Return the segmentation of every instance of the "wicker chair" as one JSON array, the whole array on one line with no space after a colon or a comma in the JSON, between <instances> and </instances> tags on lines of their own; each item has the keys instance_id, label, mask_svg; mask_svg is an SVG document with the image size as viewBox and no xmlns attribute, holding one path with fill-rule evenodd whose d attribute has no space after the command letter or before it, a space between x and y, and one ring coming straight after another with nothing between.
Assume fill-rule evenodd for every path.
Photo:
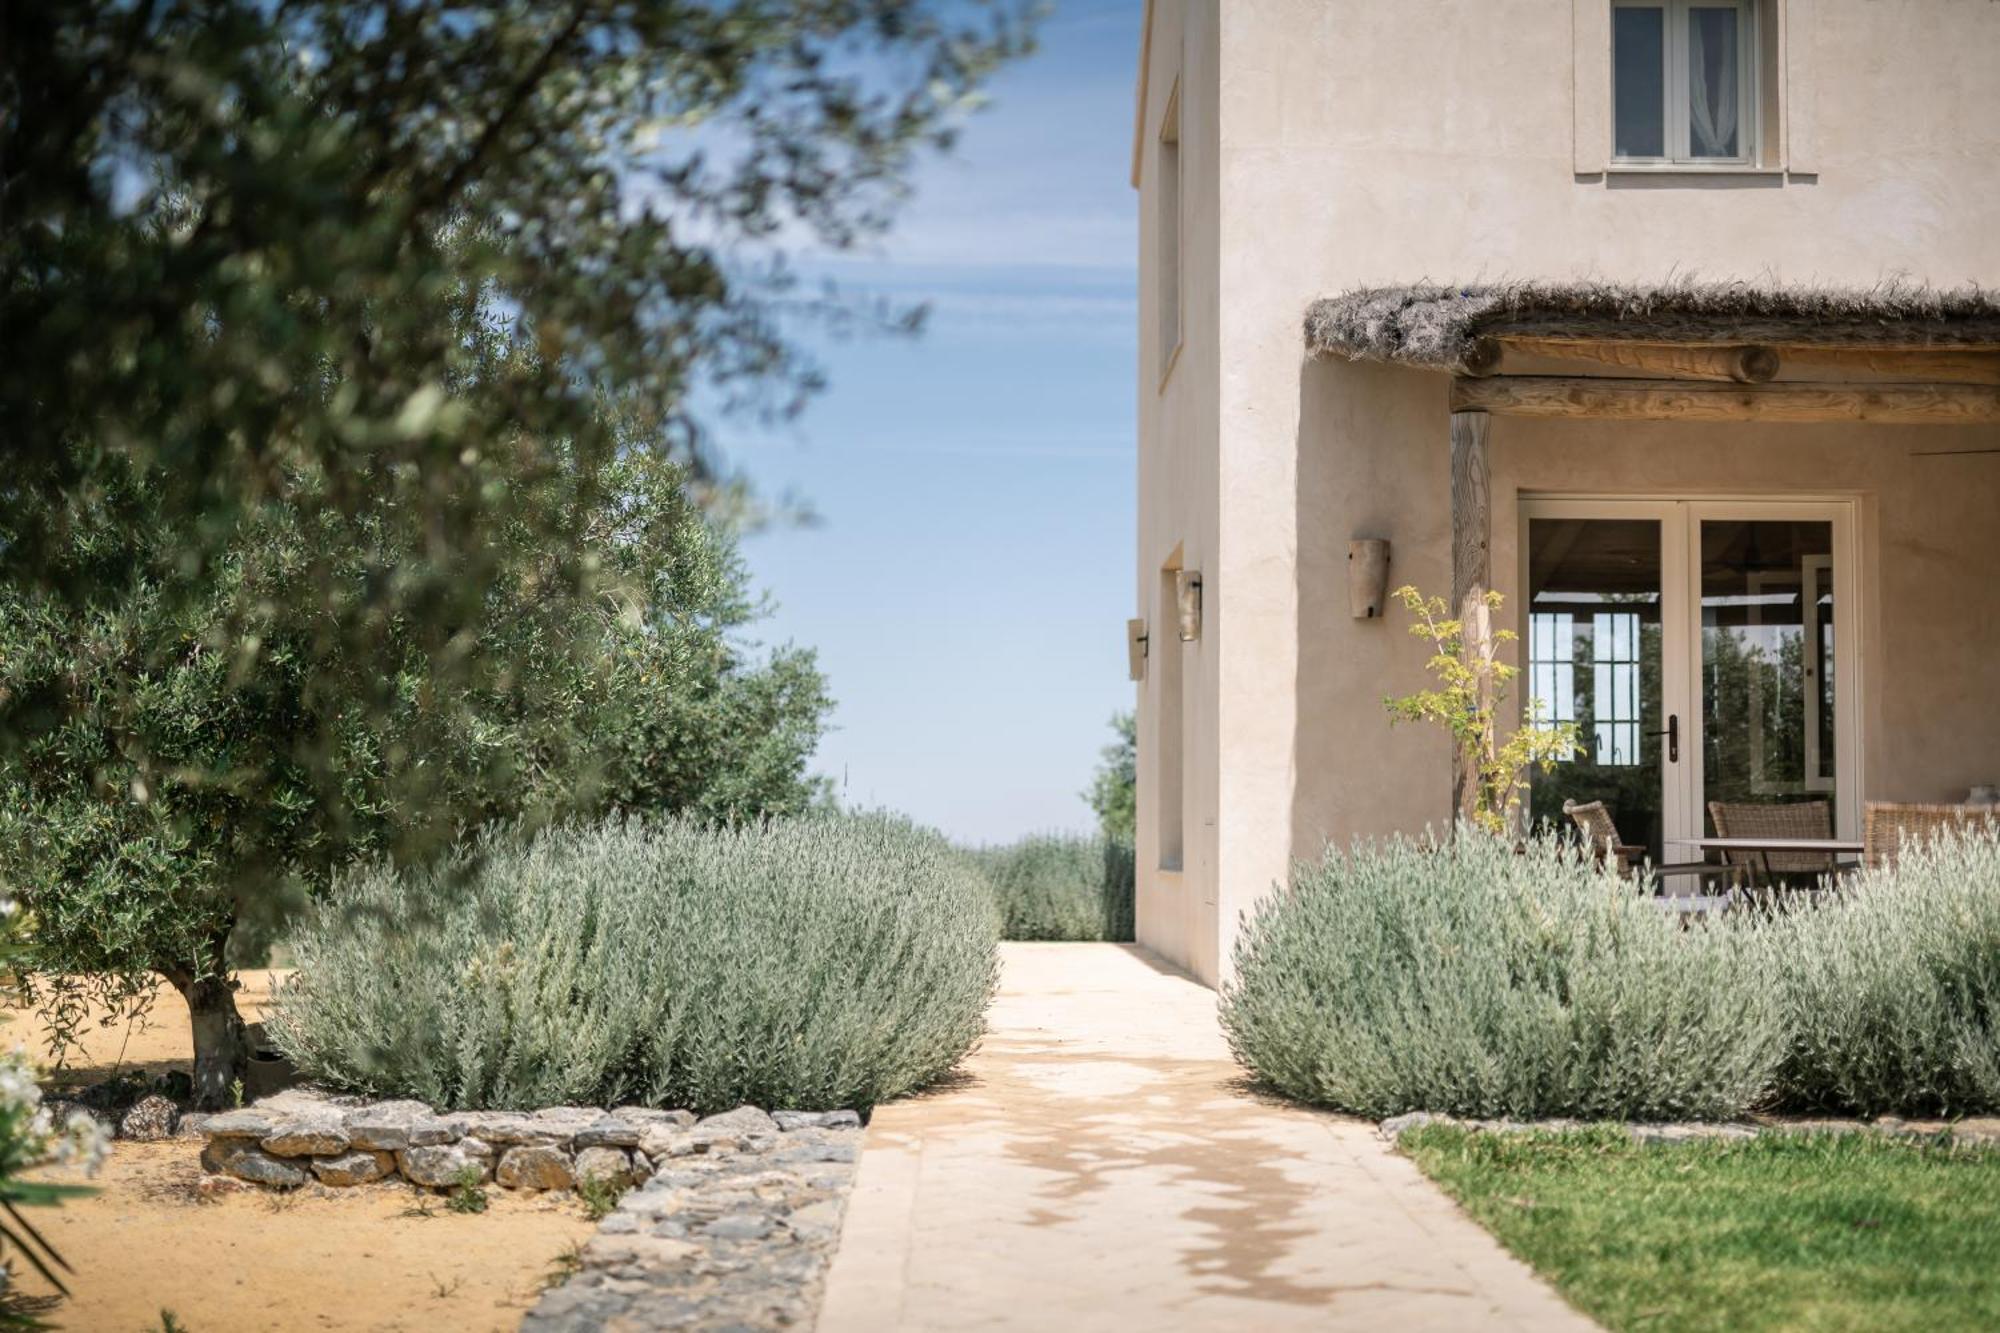
<instances>
[{"instance_id":1,"label":"wicker chair","mask_svg":"<svg viewBox=\"0 0 2000 1333\"><path fill-rule=\"evenodd\" d=\"M1708 802L1708 809L1718 838L1830 839L1834 836L1831 803L1824 800L1788 803ZM1833 856L1829 853L1734 850L1725 852L1725 861L1755 874L1762 872L1775 876L1819 876L1833 874L1837 867Z\"/></svg>"},{"instance_id":2,"label":"wicker chair","mask_svg":"<svg viewBox=\"0 0 2000 1333\"><path fill-rule=\"evenodd\" d=\"M1944 833L1964 831L1983 832L1988 836L2000 835L2000 808L1985 806L1867 802L1864 814L1864 864L1871 869L1893 866L1904 843L1926 843Z\"/></svg>"},{"instance_id":3,"label":"wicker chair","mask_svg":"<svg viewBox=\"0 0 2000 1333\"><path fill-rule=\"evenodd\" d=\"M1600 860L1612 859L1621 877L1631 877L1636 867L1644 862L1649 850L1644 846L1624 843L1608 809L1602 801L1583 803L1566 800L1562 808L1580 830L1586 843ZM1709 881L1732 882L1735 876L1731 867L1705 862L1651 865L1652 874L1660 881L1676 876L1698 876L1705 884Z\"/></svg>"}]
</instances>

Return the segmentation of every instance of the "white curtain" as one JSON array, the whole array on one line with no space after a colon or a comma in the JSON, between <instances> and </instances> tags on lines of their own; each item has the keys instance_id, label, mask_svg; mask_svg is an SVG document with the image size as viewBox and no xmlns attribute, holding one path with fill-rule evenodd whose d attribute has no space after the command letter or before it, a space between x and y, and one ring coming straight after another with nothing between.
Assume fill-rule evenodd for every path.
<instances>
[{"instance_id":1,"label":"white curtain","mask_svg":"<svg viewBox=\"0 0 2000 1333\"><path fill-rule=\"evenodd\" d=\"M1695 157L1739 157L1736 140L1738 113L1737 37L1738 11L1734 8L1701 7L1689 9L1688 60L1690 77L1692 150Z\"/></svg>"}]
</instances>

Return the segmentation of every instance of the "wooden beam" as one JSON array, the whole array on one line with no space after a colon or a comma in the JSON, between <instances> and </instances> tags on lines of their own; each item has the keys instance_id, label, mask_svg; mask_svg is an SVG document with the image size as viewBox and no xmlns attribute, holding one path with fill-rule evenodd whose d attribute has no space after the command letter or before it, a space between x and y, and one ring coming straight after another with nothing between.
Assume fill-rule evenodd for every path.
<instances>
[{"instance_id":1,"label":"wooden beam","mask_svg":"<svg viewBox=\"0 0 2000 1333\"><path fill-rule=\"evenodd\" d=\"M1486 597L1490 582L1490 553L1489 474L1487 441L1488 417L1481 411L1453 411L1450 420L1452 551L1452 605L1463 626L1464 651L1491 659L1495 650ZM1457 816L1470 821L1476 806L1478 782L1476 756L1462 755L1455 758L1453 796Z\"/></svg>"},{"instance_id":2,"label":"wooden beam","mask_svg":"<svg viewBox=\"0 0 2000 1333\"><path fill-rule=\"evenodd\" d=\"M2000 384L2000 351L1985 349L1912 348L1899 350L1824 346L1786 348L1783 359L1790 365L1873 374L1900 382L1924 382Z\"/></svg>"},{"instance_id":3,"label":"wooden beam","mask_svg":"<svg viewBox=\"0 0 2000 1333\"><path fill-rule=\"evenodd\" d=\"M1552 418L1695 421L1842 422L1862 421L1905 424L1979 424L2000 421L2000 387L1944 384L1900 385L1789 382L1746 385L1693 381L1539 376L1453 379L1451 411Z\"/></svg>"},{"instance_id":4,"label":"wooden beam","mask_svg":"<svg viewBox=\"0 0 2000 1333\"><path fill-rule=\"evenodd\" d=\"M1508 355L1524 355L1613 366L1624 370L1655 373L1690 380L1760 383L1773 379L1779 368L1779 356L1768 345L1708 346L1616 340L1592 340L1510 336L1493 339L1502 354L1493 358L1496 364ZM1490 373L1497 365L1482 372L1469 366L1471 373Z\"/></svg>"}]
</instances>

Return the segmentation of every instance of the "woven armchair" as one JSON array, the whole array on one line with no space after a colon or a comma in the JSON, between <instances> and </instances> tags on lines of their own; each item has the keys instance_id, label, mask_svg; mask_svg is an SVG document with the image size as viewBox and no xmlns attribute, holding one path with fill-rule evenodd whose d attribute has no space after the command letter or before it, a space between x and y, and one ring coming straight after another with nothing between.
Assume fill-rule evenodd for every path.
<instances>
[{"instance_id":1,"label":"woven armchair","mask_svg":"<svg viewBox=\"0 0 2000 1333\"><path fill-rule=\"evenodd\" d=\"M1707 806L1718 838L1831 839L1834 835L1831 802L1817 800L1791 803L1754 803L1711 801ZM1833 855L1827 853L1731 850L1724 853L1727 864L1779 875L1822 875L1834 873L1836 865Z\"/></svg>"},{"instance_id":2,"label":"woven armchair","mask_svg":"<svg viewBox=\"0 0 2000 1333\"><path fill-rule=\"evenodd\" d=\"M1644 863L1648 850L1644 845L1626 844L1620 836L1607 806L1601 801L1582 803L1566 800L1562 808L1580 830L1586 843L1601 861L1612 861L1621 877L1633 877L1636 867ZM1669 877L1695 876L1706 882L1710 880L1732 881L1735 875L1729 866L1703 862L1651 865L1651 870L1656 879L1664 881Z\"/></svg>"},{"instance_id":3,"label":"woven armchair","mask_svg":"<svg viewBox=\"0 0 2000 1333\"><path fill-rule=\"evenodd\" d=\"M1904 843L1924 843L1948 832L1983 831L1990 837L2000 833L2000 808L1985 806L1867 802L1864 814L1864 864L1871 869L1893 866Z\"/></svg>"}]
</instances>

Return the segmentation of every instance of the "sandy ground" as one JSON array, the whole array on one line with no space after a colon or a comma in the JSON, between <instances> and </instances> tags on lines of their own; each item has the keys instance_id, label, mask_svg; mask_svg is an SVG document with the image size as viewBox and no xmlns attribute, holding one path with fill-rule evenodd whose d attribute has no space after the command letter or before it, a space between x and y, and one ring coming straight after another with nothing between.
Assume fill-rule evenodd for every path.
<instances>
[{"instance_id":1,"label":"sandy ground","mask_svg":"<svg viewBox=\"0 0 2000 1333\"><path fill-rule=\"evenodd\" d=\"M60 1328L125 1333L160 1329L166 1310L190 1333L232 1333L236 1330L512 1330L560 1262L595 1229L575 1202L490 1192L485 1214L452 1214L440 1199L398 1185L336 1190L313 1187L285 1195L256 1191L204 1199L199 1191L198 1140L157 1144L119 1143L94 1182L100 1193L53 1210L35 1209L30 1217L73 1267L71 1300L48 1306L42 1316ZM102 1080L117 1064L154 1073L188 1062L186 1012L172 991L163 989L150 1024L140 1029L93 1028L85 1051L60 1078L64 1083ZM43 1056L40 1032L31 1015L16 1014L0 1028L0 1040ZM251 973L238 1000L250 1019L269 990L269 974ZM44 1298L50 1288L17 1264L20 1293ZM50 1170L45 1179L77 1180L79 1173Z\"/></svg>"}]
</instances>

